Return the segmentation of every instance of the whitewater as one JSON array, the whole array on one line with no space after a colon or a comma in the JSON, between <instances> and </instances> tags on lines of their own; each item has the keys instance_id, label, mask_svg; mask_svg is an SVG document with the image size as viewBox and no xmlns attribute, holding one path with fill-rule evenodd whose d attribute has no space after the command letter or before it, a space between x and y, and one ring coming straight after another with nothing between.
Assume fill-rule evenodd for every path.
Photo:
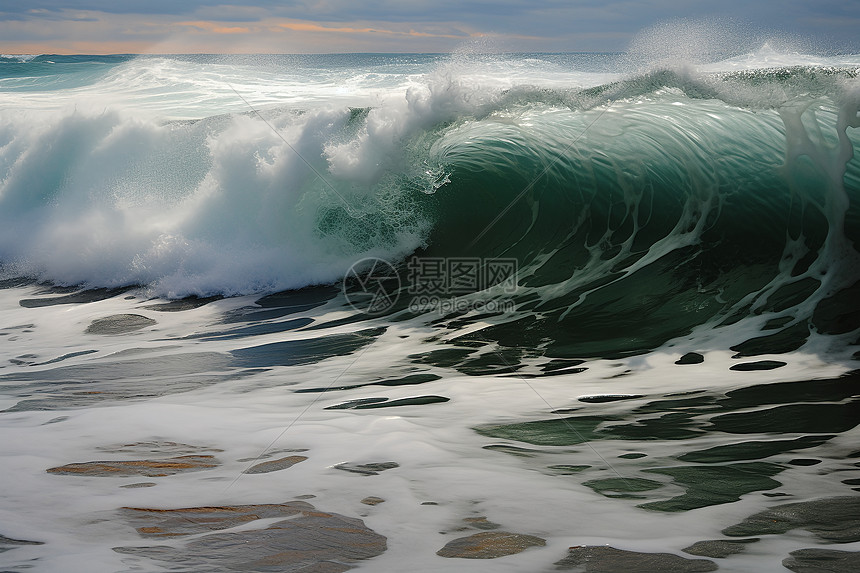
<instances>
[{"instance_id":1,"label":"whitewater","mask_svg":"<svg viewBox=\"0 0 860 573\"><path fill-rule=\"evenodd\" d=\"M856 568L860 547L860 447L860 163L854 151L860 137L860 56L802 53L766 44L747 52L697 60L639 46L624 54L453 54L0 56L0 553L2 571L630 571L799 571L806 567ZM478 280L501 268L514 271L496 282Z\"/></svg>"}]
</instances>

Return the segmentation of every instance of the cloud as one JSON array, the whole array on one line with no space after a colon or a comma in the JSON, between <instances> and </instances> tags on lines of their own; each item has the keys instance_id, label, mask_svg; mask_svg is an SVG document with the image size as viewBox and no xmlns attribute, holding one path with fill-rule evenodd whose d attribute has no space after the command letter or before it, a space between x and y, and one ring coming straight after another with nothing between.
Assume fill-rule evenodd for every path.
<instances>
[{"instance_id":1,"label":"cloud","mask_svg":"<svg viewBox=\"0 0 860 573\"><path fill-rule=\"evenodd\" d=\"M225 26L221 23L206 21L188 21L186 22L176 22L176 26L192 28L199 31L212 33L215 34L246 34L251 33L253 29L251 27L243 26Z\"/></svg>"},{"instance_id":2,"label":"cloud","mask_svg":"<svg viewBox=\"0 0 860 573\"><path fill-rule=\"evenodd\" d=\"M781 29L795 35L808 35L860 49L856 28L856 0L820 0L814 4L803 0L724 0L720 3L684 0L418 0L406 2L399 0L296 0L289 2L263 0L241 5L232 0L161 0L112 2L105 0L29 0L25 3L0 0L6 4L0 8L0 51L24 51L24 47L42 46L46 51L73 51L83 45L103 53L125 46L148 46L150 50L297 52L366 51L451 51L466 39L491 34L509 51L622 51L639 31L670 19L711 17L730 18L755 30Z\"/></svg>"}]
</instances>

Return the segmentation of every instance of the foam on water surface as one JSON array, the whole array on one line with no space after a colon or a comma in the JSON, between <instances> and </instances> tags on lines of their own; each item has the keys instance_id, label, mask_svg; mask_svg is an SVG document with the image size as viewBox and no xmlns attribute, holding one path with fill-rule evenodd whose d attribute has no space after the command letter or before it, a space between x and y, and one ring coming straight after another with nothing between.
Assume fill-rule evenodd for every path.
<instances>
[{"instance_id":1,"label":"foam on water surface","mask_svg":"<svg viewBox=\"0 0 860 573\"><path fill-rule=\"evenodd\" d=\"M777 356L789 366L771 371L733 372L728 367L743 361L721 351L705 352L703 364L675 365L680 353L671 348L628 359L585 361L583 372L544 378L463 375L455 369L418 363L408 357L428 351L433 330L418 320L394 323L379 319L316 331L294 331L228 339L188 338L190 334L224 330L223 317L254 302L253 297L225 299L180 312L145 311L148 302L139 290L92 303L15 309L17 301L38 298L39 287L3 289L5 350L11 357L40 340L31 364L7 362L0 372L6 409L2 416L7 483L2 496L6 537L45 542L41 545L20 545L2 555L8 569L31 562L40 570L130 570L153 567L144 557L111 548L150 546L118 512L121 507L170 509L284 502L311 494L314 508L361 518L370 529L388 538L388 551L362 566L371 570L395 570L407 563L416 570L513 571L542 569L563 558L568 546L609 544L623 550L675 553L697 541L720 538L720 531L762 510L790 501L850 495L851 458L856 414L847 414L841 427L831 414L817 428L807 428L797 416L776 434L754 424L766 411L795 404L854 407L857 381L784 388L779 382L838 377L852 364L805 351ZM481 531L463 520L484 517L509 532L545 539L547 545L487 562L442 558L435 553L452 540ZM371 342L344 354L323 342L312 363L256 368L230 355L267 344L338 336L372 330ZM212 466L187 473L147 469L140 478L124 474L62 475L48 469L78 463L159 460L168 465L198 455L213 455ZM755 548L725 560L725 570L779 570L772 556L815 545L815 541L790 535L765 537ZM681 454L774 439L800 439L793 447L730 452L717 464L678 460ZM86 334L86 327L99 317L138 314L152 318L157 324L120 335ZM445 396L448 402L365 410L328 409L339 402L375 397L397 400L424 394ZM138 386L138 393L119 393L75 407L75 395L115 378L116 367ZM302 388L351 386L418 371L440 375L417 385L363 387L304 393ZM706 507L669 512L637 507L676 498L701 486ZM297 314L323 324L344 313L340 295L323 306ZM34 396L41 384L49 385L57 404L18 409L13 406ZM255 465L291 456L308 459L267 474L247 471ZM560 425L550 434L518 434L518 424L545 421ZM751 429L710 426L729 416L747 415ZM88 382L75 389L63 388L71 369L86 369ZM637 395L627 400L582 402L580 396ZM365 474L337 470L344 463L376 468ZM44 366L49 359L93 349L98 351ZM714 496L710 479L721 483L729 497ZM186 387L152 395L185 377ZM796 458L819 460L815 466L791 465ZM369 495L386 500L371 507L361 502ZM245 527L259 530L271 524L262 520ZM223 379L194 386L217 372ZM32 323L25 329L14 328L26 316ZM155 487L123 487L149 480ZM572 473L558 467L587 466ZM758 482L750 476L767 469ZM742 502L730 503L735 490Z\"/></svg>"}]
</instances>

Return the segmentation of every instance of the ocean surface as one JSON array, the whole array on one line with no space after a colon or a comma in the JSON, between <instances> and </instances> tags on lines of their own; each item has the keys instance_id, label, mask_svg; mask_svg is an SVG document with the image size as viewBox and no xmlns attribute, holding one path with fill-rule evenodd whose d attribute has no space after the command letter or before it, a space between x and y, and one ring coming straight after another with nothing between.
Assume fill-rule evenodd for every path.
<instances>
[{"instance_id":1,"label":"ocean surface","mask_svg":"<svg viewBox=\"0 0 860 573\"><path fill-rule=\"evenodd\" d=\"M7 572L421 571L856 571L860 566L860 162L860 55L808 55L763 46L748 53L689 60L642 51L619 54L361 54L301 56L0 56L0 570Z\"/></svg>"}]
</instances>

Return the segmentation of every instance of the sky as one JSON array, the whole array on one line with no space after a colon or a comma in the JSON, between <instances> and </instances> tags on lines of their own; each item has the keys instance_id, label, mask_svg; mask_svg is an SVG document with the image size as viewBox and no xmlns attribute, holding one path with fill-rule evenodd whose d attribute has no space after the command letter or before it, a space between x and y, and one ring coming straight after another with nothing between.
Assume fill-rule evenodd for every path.
<instances>
[{"instance_id":1,"label":"sky","mask_svg":"<svg viewBox=\"0 0 860 573\"><path fill-rule=\"evenodd\" d=\"M245 3L234 0L0 0L0 54L72 53L97 54L124 53L320 53L343 52L448 52L475 46L493 51L555 52L588 51L624 51L641 31L669 22L690 21L719 37L723 30L743 31L743 37L768 38L772 36L826 50L860 53L860 0L359 0L258 0Z\"/></svg>"}]
</instances>

